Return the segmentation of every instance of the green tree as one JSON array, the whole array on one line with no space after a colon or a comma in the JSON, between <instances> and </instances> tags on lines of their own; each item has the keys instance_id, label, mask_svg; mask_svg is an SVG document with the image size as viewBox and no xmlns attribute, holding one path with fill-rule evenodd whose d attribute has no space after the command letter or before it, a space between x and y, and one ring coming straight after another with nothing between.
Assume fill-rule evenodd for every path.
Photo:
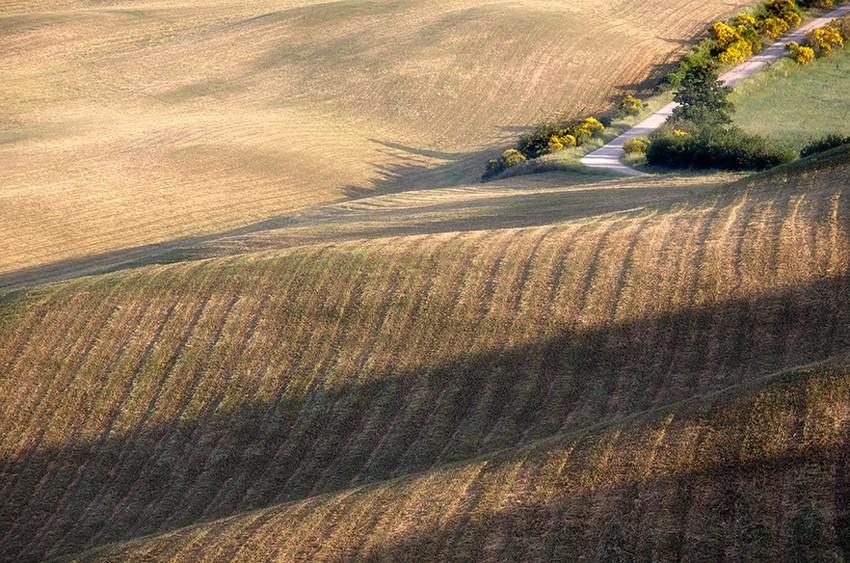
<instances>
[{"instance_id":1,"label":"green tree","mask_svg":"<svg viewBox=\"0 0 850 563\"><path fill-rule=\"evenodd\" d=\"M718 81L717 70L713 65L704 64L690 67L683 76L680 87L673 99L679 104L673 111L671 121L688 121L699 127L711 127L731 123L730 115L734 110L733 105L728 99L730 89L724 86Z\"/></svg>"}]
</instances>

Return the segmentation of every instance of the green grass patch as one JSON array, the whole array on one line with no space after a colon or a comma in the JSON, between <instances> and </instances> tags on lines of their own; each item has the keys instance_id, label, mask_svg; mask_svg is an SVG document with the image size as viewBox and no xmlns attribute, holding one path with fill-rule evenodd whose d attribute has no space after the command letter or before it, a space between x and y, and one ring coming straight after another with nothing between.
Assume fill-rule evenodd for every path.
<instances>
[{"instance_id":1,"label":"green grass patch","mask_svg":"<svg viewBox=\"0 0 850 563\"><path fill-rule=\"evenodd\" d=\"M850 51L842 50L830 57L818 60L807 66L800 66L789 60L783 60L737 86L731 98L736 107L734 122L749 132L770 137L777 147L798 151L810 142L829 134L850 134Z\"/></svg>"}]
</instances>

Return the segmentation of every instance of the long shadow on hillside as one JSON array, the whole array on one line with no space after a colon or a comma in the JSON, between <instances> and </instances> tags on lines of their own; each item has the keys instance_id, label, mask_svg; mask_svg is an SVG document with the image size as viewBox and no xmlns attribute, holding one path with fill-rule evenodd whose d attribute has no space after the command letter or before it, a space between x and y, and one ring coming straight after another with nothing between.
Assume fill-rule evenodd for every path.
<instances>
[{"instance_id":1,"label":"long shadow on hillside","mask_svg":"<svg viewBox=\"0 0 850 563\"><path fill-rule=\"evenodd\" d=\"M693 444L678 444L680 456L704 456L698 469L672 469L658 462L644 476L628 475L634 466L624 464L615 481L583 489L566 469L559 475L536 475L532 470L524 483L498 482L483 475L451 501L465 507L464 512L423 523L408 522L405 531L348 559L367 561L435 561L476 560L486 553L500 561L676 561L693 558L702 561L762 561L768 552L779 560L827 561L839 554L845 559L850 553L850 452L834 447L790 447L752 459L741 459L740 432L729 432L707 420L692 420L691 430L701 422L703 446L698 450ZM564 489L545 500L534 492L534 477L562 480ZM620 449L612 453L628 462L639 463L646 444L635 444L631 457ZM375 520L358 515L358 539L365 540ZM571 458L580 458L579 467L598 453L579 448L571 452ZM492 495L503 494L502 505L493 506ZM845 427L842 432L846 444L850 438L850 431ZM401 528L402 522L390 515L389 520ZM541 467L548 461L543 456L535 462ZM676 422L689 422L687 414ZM454 507L434 506L435 511ZM485 489L492 497L484 499ZM536 461L524 460L526 466Z\"/></svg>"},{"instance_id":2,"label":"long shadow on hillside","mask_svg":"<svg viewBox=\"0 0 850 563\"><path fill-rule=\"evenodd\" d=\"M213 414L203 409L195 420L173 420L159 427L137 426L128 436L102 432L97 439L76 441L59 448L30 450L20 457L0 461L0 552L6 560L37 560L119 540L175 529L192 523L402 475L524 444L569 430L636 413L797 365L825 359L850 350L850 278L843 276L780 292L596 329L564 327L551 338L489 354L459 355L453 361L421 372L349 373L344 388L331 389L318 379L300 400L279 397L272 404L247 399L238 411ZM306 380L315 366L304 366L305 373L288 373L288 380Z\"/></svg>"}]
</instances>

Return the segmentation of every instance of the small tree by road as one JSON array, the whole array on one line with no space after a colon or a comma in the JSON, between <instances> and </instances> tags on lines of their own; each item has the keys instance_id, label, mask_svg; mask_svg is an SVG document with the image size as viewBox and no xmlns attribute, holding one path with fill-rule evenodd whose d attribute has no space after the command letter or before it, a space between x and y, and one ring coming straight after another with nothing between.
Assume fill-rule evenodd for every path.
<instances>
[{"instance_id":1,"label":"small tree by road","mask_svg":"<svg viewBox=\"0 0 850 563\"><path fill-rule=\"evenodd\" d=\"M731 123L731 114L734 110L733 104L728 100L729 88L725 87L718 81L717 70L713 65L704 64L689 68L683 77L680 88L675 95L674 100L680 105L673 110L671 118L672 122L683 121L691 122L699 128L717 126Z\"/></svg>"}]
</instances>

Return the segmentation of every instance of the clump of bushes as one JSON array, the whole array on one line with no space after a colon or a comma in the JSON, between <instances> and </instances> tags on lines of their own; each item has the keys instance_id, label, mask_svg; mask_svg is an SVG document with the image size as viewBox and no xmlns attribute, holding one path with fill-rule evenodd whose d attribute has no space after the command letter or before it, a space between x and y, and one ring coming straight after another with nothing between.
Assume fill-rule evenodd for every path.
<instances>
[{"instance_id":1,"label":"clump of bushes","mask_svg":"<svg viewBox=\"0 0 850 563\"><path fill-rule=\"evenodd\" d=\"M776 39L785 33L789 29L789 25L786 20L776 17L767 17L758 21L756 27L760 34L761 34L772 39Z\"/></svg>"},{"instance_id":2,"label":"clump of bushes","mask_svg":"<svg viewBox=\"0 0 850 563\"><path fill-rule=\"evenodd\" d=\"M794 160L794 154L772 148L764 137L749 134L737 127L729 127L733 106L728 99L729 89L718 82L716 67L707 64L701 67L690 68L683 78L681 88L673 99L679 103L665 126L651 135L645 152L648 164L670 168L706 168L736 170L760 170Z\"/></svg>"},{"instance_id":3,"label":"clump of bushes","mask_svg":"<svg viewBox=\"0 0 850 563\"><path fill-rule=\"evenodd\" d=\"M800 11L792 0L771 0L763 7L769 15L783 20L791 27L797 27L801 22L801 18Z\"/></svg>"},{"instance_id":4,"label":"clump of bushes","mask_svg":"<svg viewBox=\"0 0 850 563\"><path fill-rule=\"evenodd\" d=\"M617 115L621 117L632 116L636 116L640 114L644 106L643 102L639 99L631 95L626 95L621 101L617 110Z\"/></svg>"},{"instance_id":5,"label":"clump of bushes","mask_svg":"<svg viewBox=\"0 0 850 563\"><path fill-rule=\"evenodd\" d=\"M820 57L827 56L832 53L833 49L837 49L844 46L843 39L838 30L828 26L823 28L809 31L805 35L804 43L814 51L816 57Z\"/></svg>"},{"instance_id":6,"label":"clump of bushes","mask_svg":"<svg viewBox=\"0 0 850 563\"><path fill-rule=\"evenodd\" d=\"M810 47L802 46L795 42L789 42L786 46L786 50L791 58L799 64L804 65L811 63L815 58L815 53Z\"/></svg>"},{"instance_id":7,"label":"clump of bushes","mask_svg":"<svg viewBox=\"0 0 850 563\"><path fill-rule=\"evenodd\" d=\"M601 135L605 129L605 125L599 120L593 117L588 118L569 124L550 122L540 123L532 132L522 135L518 140L516 148L505 151L499 159L489 160L481 180L486 180L495 176L509 168L521 164L525 161L573 147L582 146L593 137Z\"/></svg>"},{"instance_id":8,"label":"clump of bushes","mask_svg":"<svg viewBox=\"0 0 850 563\"><path fill-rule=\"evenodd\" d=\"M775 39L801 22L800 12L793 0L770 0L757 8L754 15L741 13L728 22L716 22L709 28L711 39L708 46L708 56L703 56L703 61L713 59L725 64L743 62L754 54L760 52L764 38Z\"/></svg>"},{"instance_id":9,"label":"clump of bushes","mask_svg":"<svg viewBox=\"0 0 850 563\"><path fill-rule=\"evenodd\" d=\"M788 56L800 64L807 64L818 58L829 56L833 51L844 47L846 41L850 41L850 15L846 15L840 18L834 19L822 28L813 30L806 33L802 45L791 41L786 47Z\"/></svg>"},{"instance_id":10,"label":"clump of bushes","mask_svg":"<svg viewBox=\"0 0 850 563\"><path fill-rule=\"evenodd\" d=\"M703 168L733 170L761 170L794 160L794 155L789 152L772 148L763 137L746 133L738 127L709 127L701 129L695 134L677 134L675 130L666 127L653 134L652 140L646 152L647 164L676 169Z\"/></svg>"},{"instance_id":11,"label":"clump of bushes","mask_svg":"<svg viewBox=\"0 0 850 563\"><path fill-rule=\"evenodd\" d=\"M695 47L692 52L685 56L676 68L665 76L661 84L661 88L677 87L688 69L713 61L728 64L742 62L754 54L760 52L765 40L775 39L801 23L801 14L799 6L805 8L827 8L832 6L833 0L766 0L750 13L740 13L727 22L715 22L709 29L709 38ZM807 55L805 50L799 59L805 59ZM846 24L850 28L850 20ZM845 35L844 41L848 40Z\"/></svg>"},{"instance_id":12,"label":"clump of bushes","mask_svg":"<svg viewBox=\"0 0 850 563\"><path fill-rule=\"evenodd\" d=\"M651 142L650 138L646 136L641 136L626 141L623 147L626 154L646 154Z\"/></svg>"},{"instance_id":13,"label":"clump of bushes","mask_svg":"<svg viewBox=\"0 0 850 563\"><path fill-rule=\"evenodd\" d=\"M850 136L844 136L836 134L831 134L810 143L803 148L800 153L800 157L803 158L841 146L850 145Z\"/></svg>"},{"instance_id":14,"label":"clump of bushes","mask_svg":"<svg viewBox=\"0 0 850 563\"><path fill-rule=\"evenodd\" d=\"M483 178L488 178L494 176L511 167L521 164L527 160L525 156L516 149L508 149L497 159L491 159L487 164Z\"/></svg>"}]
</instances>

